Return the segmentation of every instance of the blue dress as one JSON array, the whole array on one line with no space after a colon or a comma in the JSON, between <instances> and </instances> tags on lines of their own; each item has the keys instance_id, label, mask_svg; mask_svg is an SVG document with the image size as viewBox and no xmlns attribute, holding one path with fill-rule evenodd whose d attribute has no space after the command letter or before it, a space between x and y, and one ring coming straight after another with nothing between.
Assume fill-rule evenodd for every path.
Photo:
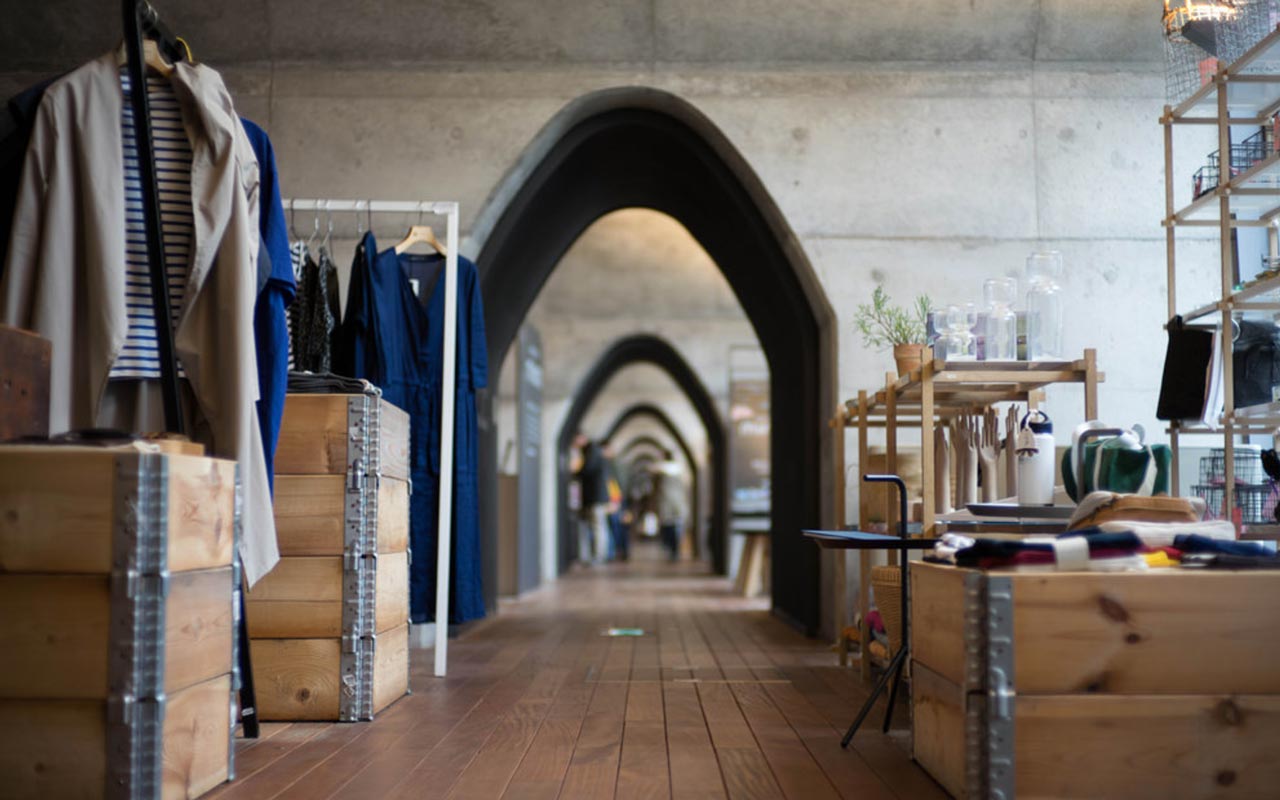
<instances>
[{"instance_id":1,"label":"blue dress","mask_svg":"<svg viewBox=\"0 0 1280 800\"><path fill-rule=\"evenodd\" d=\"M286 310L295 298L296 285L291 262L287 230L279 186L279 178L271 142L266 133L250 120L242 119L242 125L259 161L260 168L259 221L261 238L260 263L265 255L269 260L269 274L260 275L259 294L255 302L254 326L260 397L257 409L269 484L273 482L273 464L283 413L287 382L289 349Z\"/></svg>"},{"instance_id":2,"label":"blue dress","mask_svg":"<svg viewBox=\"0 0 1280 800\"><path fill-rule=\"evenodd\" d=\"M349 372L382 387L384 398L409 413L411 424L411 463L410 544L414 553L410 573L411 619L416 623L434 620L441 430L444 295L443 256L378 252L372 234L366 234L353 263L347 306L339 336L340 345L334 356L349 361ZM457 624L485 616L481 570L478 492L478 438L475 390L487 386L487 355L482 302L477 270L469 260L458 258L458 321L452 562L449 622Z\"/></svg>"}]
</instances>

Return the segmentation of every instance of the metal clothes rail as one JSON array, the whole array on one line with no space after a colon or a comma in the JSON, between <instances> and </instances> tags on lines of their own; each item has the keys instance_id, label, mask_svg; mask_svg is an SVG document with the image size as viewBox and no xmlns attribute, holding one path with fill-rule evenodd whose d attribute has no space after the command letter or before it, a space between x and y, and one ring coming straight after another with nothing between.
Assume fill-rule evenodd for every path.
<instances>
[{"instance_id":1,"label":"metal clothes rail","mask_svg":"<svg viewBox=\"0 0 1280 800\"><path fill-rule=\"evenodd\" d=\"M175 38L159 19L159 15L147 0L122 0L123 29L130 85L132 119L136 143L151 291L154 312L157 352L160 364L160 377L166 433L185 433L181 406L167 276L161 224L158 188L143 46L144 39L154 39L159 49L173 61L180 50Z\"/></svg>"},{"instance_id":2,"label":"metal clothes rail","mask_svg":"<svg viewBox=\"0 0 1280 800\"><path fill-rule=\"evenodd\" d=\"M446 217L446 235L444 241L446 253L444 282L445 300L442 390L440 475L437 535L437 591L435 611L435 635L434 674L438 677L446 676L452 529L457 359L457 289L458 203L453 201L410 201L287 199L282 204L291 211L354 213L432 214Z\"/></svg>"}]
</instances>

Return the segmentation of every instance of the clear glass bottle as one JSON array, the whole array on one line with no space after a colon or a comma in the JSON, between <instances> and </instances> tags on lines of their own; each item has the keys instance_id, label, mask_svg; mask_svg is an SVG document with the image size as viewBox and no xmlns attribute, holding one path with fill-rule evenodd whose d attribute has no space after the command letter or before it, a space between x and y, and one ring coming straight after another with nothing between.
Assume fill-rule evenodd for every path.
<instances>
[{"instance_id":1,"label":"clear glass bottle","mask_svg":"<svg viewBox=\"0 0 1280 800\"><path fill-rule=\"evenodd\" d=\"M1062 360L1065 356L1063 343L1064 301L1060 281L1063 269L1062 254L1058 251L1039 251L1031 254L1027 259L1027 356L1028 360Z\"/></svg>"},{"instance_id":2,"label":"clear glass bottle","mask_svg":"<svg viewBox=\"0 0 1280 800\"><path fill-rule=\"evenodd\" d=\"M984 284L985 322L983 360L992 361L1009 361L1016 360L1017 346L1017 316L1013 309L1017 291L1017 282L1007 278L988 279Z\"/></svg>"},{"instance_id":3,"label":"clear glass bottle","mask_svg":"<svg viewBox=\"0 0 1280 800\"><path fill-rule=\"evenodd\" d=\"M976 313L971 304L966 307L950 304L945 311L945 334L939 339L943 352L941 357L946 361L958 361L973 360L975 340L972 330L976 319Z\"/></svg>"},{"instance_id":4,"label":"clear glass bottle","mask_svg":"<svg viewBox=\"0 0 1280 800\"><path fill-rule=\"evenodd\" d=\"M927 331L927 346L932 349L934 360L945 360L947 345L947 308L937 308L930 312Z\"/></svg>"}]
</instances>

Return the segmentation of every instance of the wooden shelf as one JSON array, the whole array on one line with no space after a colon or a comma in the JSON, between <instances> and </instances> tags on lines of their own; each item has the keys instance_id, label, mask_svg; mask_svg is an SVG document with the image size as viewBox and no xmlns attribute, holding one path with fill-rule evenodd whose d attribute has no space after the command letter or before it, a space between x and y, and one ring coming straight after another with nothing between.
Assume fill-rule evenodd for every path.
<instances>
[{"instance_id":1,"label":"wooden shelf","mask_svg":"<svg viewBox=\"0 0 1280 800\"><path fill-rule=\"evenodd\" d=\"M1106 377L1097 369L1096 350L1089 349L1080 360L1013 362L968 361L956 362L934 361L926 349L924 365L905 376L887 375L884 388L874 393L862 390L831 422L837 452L843 453L846 428L858 429L859 465L865 467L869 460L868 430L874 428L886 430L886 472L896 472L898 429L915 428L921 433L921 495L910 499L922 503L922 519L918 535L934 539L946 524L937 518L934 493L934 432L937 424L961 413L978 413L994 404L1013 402L1024 403L1033 408L1043 401L1044 388L1054 384L1078 383L1084 387L1084 420L1097 419L1097 387ZM968 532L1004 538L1023 538L1027 527L1014 519L961 524ZM858 607L865 618L870 605L869 593L871 554L863 550L860 561L861 576ZM838 513L842 515L846 475L840 458L835 478ZM873 530L866 493L861 494L859 530ZM836 619L842 629L844 616L843 591L837 590ZM891 502L885 510L889 525L896 530L897 505ZM844 586L844 560L836 560L836 585ZM865 626L861 632L863 653L868 645ZM867 661L863 661L863 679L870 677Z\"/></svg>"},{"instance_id":2,"label":"wooden shelf","mask_svg":"<svg viewBox=\"0 0 1280 800\"><path fill-rule=\"evenodd\" d=\"M1270 126L1280 109L1280 27L1270 32L1233 63L1221 65L1211 81L1175 107L1166 106L1159 122L1163 125L1165 170L1164 215L1167 267L1167 315L1171 318L1180 312L1177 293L1178 226L1200 226L1217 230L1219 275L1217 297L1180 314L1185 321L1214 329L1228 324L1232 318L1255 312L1280 312L1280 275L1266 275L1239 286L1234 229L1250 227L1265 232L1268 254L1280 253L1280 229L1270 223L1280 220L1280 152L1271 152L1238 174L1232 175L1232 149L1243 129ZM1180 484L1182 436L1216 436L1225 452L1223 515L1230 520L1236 502L1234 486L1234 453L1238 436L1252 434L1272 434L1280 424L1280 402L1243 408L1222 415L1215 426L1192 421L1174 422L1167 427L1173 451L1171 482L1175 490ZM1175 208L1176 185L1182 178L1174 174L1174 128L1185 124L1212 127L1220 157L1222 184L1180 208ZM1219 336L1218 341L1223 403L1227 409L1235 406L1233 343L1230 336Z\"/></svg>"},{"instance_id":3,"label":"wooden shelf","mask_svg":"<svg viewBox=\"0 0 1280 800\"><path fill-rule=\"evenodd\" d=\"M1280 311L1280 275L1256 279L1243 285L1225 299L1203 305L1182 314L1185 323L1201 321L1216 326L1221 324L1220 312L1227 310L1233 312L1268 311Z\"/></svg>"},{"instance_id":4,"label":"wooden shelf","mask_svg":"<svg viewBox=\"0 0 1280 800\"><path fill-rule=\"evenodd\" d=\"M1221 198L1227 196L1230 213L1236 218L1228 220L1231 227L1246 227L1267 225L1271 219L1280 214L1280 153L1272 153L1226 183L1208 191L1163 221L1166 226L1218 226L1220 222Z\"/></svg>"},{"instance_id":5,"label":"wooden shelf","mask_svg":"<svg viewBox=\"0 0 1280 800\"><path fill-rule=\"evenodd\" d=\"M1085 358L1071 361L958 361L930 361L908 375L895 380L869 398L866 413L881 422L889 411L891 394L894 412L900 426L922 415L926 383L931 384L934 416L953 416L1005 402L1029 402L1032 394L1052 384L1103 382L1106 374L1097 371L1095 351L1087 351ZM845 424L850 427L858 425L858 400L848 400L846 406Z\"/></svg>"}]
</instances>

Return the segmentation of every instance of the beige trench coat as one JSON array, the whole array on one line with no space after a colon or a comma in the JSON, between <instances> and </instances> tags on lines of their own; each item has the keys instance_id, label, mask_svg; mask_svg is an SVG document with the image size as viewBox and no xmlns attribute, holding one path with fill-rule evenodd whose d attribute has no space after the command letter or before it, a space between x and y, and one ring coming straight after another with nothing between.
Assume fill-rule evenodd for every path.
<instances>
[{"instance_id":1,"label":"beige trench coat","mask_svg":"<svg viewBox=\"0 0 1280 800\"><path fill-rule=\"evenodd\" d=\"M0 321L48 337L53 343L51 431L93 427L97 422L110 370L126 339L124 174L121 126L123 95L114 52L86 64L49 86L39 106L24 167L0 297ZM244 539L241 550L247 582L254 583L279 560L271 502L255 408L258 392L252 317L256 293L259 166L219 74L206 66L177 64L171 78L193 148L192 185L195 239L184 303L175 333L175 347L212 438L211 454L238 460L244 492Z\"/></svg>"}]
</instances>

